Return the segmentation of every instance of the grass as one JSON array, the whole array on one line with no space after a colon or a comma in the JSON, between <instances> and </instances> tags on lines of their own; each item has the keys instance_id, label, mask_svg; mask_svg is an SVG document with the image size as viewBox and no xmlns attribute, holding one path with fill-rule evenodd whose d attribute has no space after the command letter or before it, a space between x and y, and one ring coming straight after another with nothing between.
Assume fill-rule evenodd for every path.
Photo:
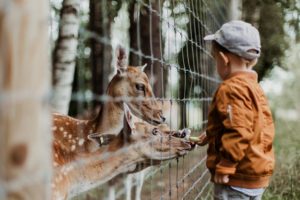
<instances>
[{"instance_id":1,"label":"grass","mask_svg":"<svg viewBox=\"0 0 300 200\"><path fill-rule=\"evenodd\" d=\"M270 185L267 189L264 194L263 200L296 200L300 199L300 140L299 133L300 127L298 122L289 122L282 120L275 120L276 128L276 133L274 145L276 157L276 165L274 174L271 181Z\"/></svg>"}]
</instances>

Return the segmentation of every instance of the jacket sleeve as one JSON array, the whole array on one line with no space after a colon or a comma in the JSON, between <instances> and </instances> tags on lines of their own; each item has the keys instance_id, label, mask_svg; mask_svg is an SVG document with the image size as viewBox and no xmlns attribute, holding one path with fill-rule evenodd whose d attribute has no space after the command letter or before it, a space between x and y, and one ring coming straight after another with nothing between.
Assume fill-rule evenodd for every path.
<instances>
[{"instance_id":1,"label":"jacket sleeve","mask_svg":"<svg viewBox=\"0 0 300 200\"><path fill-rule=\"evenodd\" d=\"M223 133L221 137L221 146L219 150L221 154L221 158L220 162L216 165L216 173L223 174L234 174L236 170L236 167L240 161L244 158L246 149L248 148L249 142L253 136L253 111L251 98L247 89L248 88L240 88L236 86L228 86L224 85L218 92L216 100L217 102L217 108L223 127Z\"/></svg>"}]
</instances>

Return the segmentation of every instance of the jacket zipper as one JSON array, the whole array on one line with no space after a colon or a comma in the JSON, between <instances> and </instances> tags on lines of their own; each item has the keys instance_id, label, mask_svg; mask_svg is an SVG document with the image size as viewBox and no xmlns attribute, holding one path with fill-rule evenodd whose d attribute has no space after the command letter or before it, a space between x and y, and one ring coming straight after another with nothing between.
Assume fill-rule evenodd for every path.
<instances>
[{"instance_id":1,"label":"jacket zipper","mask_svg":"<svg viewBox=\"0 0 300 200\"><path fill-rule=\"evenodd\" d=\"M227 114L231 124L232 122L232 107L229 103L229 105L227 105Z\"/></svg>"}]
</instances>

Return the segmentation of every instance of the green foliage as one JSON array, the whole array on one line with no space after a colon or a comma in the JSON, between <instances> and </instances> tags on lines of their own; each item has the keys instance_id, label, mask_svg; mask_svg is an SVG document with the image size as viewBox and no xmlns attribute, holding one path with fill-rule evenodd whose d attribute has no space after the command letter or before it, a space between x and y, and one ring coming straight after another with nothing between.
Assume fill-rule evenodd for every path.
<instances>
[{"instance_id":1,"label":"green foliage","mask_svg":"<svg viewBox=\"0 0 300 200\"><path fill-rule=\"evenodd\" d=\"M264 195L264 199L292 200L296 199L300 199L300 176L299 172L300 166L300 151L298 147L300 140L298 136L299 124L298 122L292 122L280 119L277 119L275 123L276 123L276 134L275 143L274 147L276 151L276 163L275 172L272 178L271 183Z\"/></svg>"},{"instance_id":2,"label":"green foliage","mask_svg":"<svg viewBox=\"0 0 300 200\"><path fill-rule=\"evenodd\" d=\"M300 40L299 24L300 20L300 3L296 0L253 0L249 1L245 0L243 2L243 20L251 23L257 26L261 35L262 51L262 55L258 63L255 68L258 73L260 81L274 66L283 66L282 60L284 56L285 50L288 48L289 44L286 37L293 29L296 39ZM287 26L288 32L284 30L286 25L290 25Z\"/></svg>"},{"instance_id":3,"label":"green foliage","mask_svg":"<svg viewBox=\"0 0 300 200\"><path fill-rule=\"evenodd\" d=\"M257 70L260 79L266 75L267 71L271 69L277 65L281 66L281 59L283 58L285 50L288 46L286 39L285 41L284 24L284 17L282 12L279 7L275 4L264 4L263 2L260 12L260 18L258 22L259 29L261 37L262 48L262 52L257 66L255 69Z\"/></svg>"},{"instance_id":4,"label":"green foliage","mask_svg":"<svg viewBox=\"0 0 300 200\"><path fill-rule=\"evenodd\" d=\"M284 13L286 23L288 24L290 29L292 29L295 35L296 42L300 42L300 1L298 0L276 0L277 4L283 9L283 13Z\"/></svg>"},{"instance_id":5,"label":"green foliage","mask_svg":"<svg viewBox=\"0 0 300 200\"><path fill-rule=\"evenodd\" d=\"M269 78L274 92L266 91L271 103L275 121L276 133L274 145L276 157L276 168L271 183L264 196L264 199L276 199L281 200L300 199L300 175L299 171L300 167L300 152L299 145L300 141L299 134L300 126L299 122L300 118L300 104L299 100L300 96L300 85L297 83L300 78L299 58L300 46L299 44L297 45L293 45L291 49L285 54L285 59L283 59L283 63L287 66L287 70L284 74L282 71L275 76L273 72L271 77ZM274 84L280 82L282 85L282 89ZM277 91L277 95L273 93Z\"/></svg>"}]
</instances>

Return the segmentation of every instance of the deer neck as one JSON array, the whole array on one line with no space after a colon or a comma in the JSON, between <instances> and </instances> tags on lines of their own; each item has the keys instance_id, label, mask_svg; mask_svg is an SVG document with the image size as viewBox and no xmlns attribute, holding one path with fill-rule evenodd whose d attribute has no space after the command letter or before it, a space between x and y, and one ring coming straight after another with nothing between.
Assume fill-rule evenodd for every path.
<instances>
[{"instance_id":1,"label":"deer neck","mask_svg":"<svg viewBox=\"0 0 300 200\"><path fill-rule=\"evenodd\" d=\"M123 126L124 111L123 111L122 107L122 103L112 102L107 102L103 104L102 103L101 109L99 113L95 119L90 122L95 126L94 133L101 134L107 134L116 135L122 130ZM99 147L98 143L88 140L86 146L88 152L91 152L96 151ZM88 135L86 135L87 139Z\"/></svg>"},{"instance_id":2,"label":"deer neck","mask_svg":"<svg viewBox=\"0 0 300 200\"><path fill-rule=\"evenodd\" d=\"M123 125L124 112L122 108L122 103L111 102L108 102L104 103L99 114L96 119L96 132L98 133L113 134L117 135L122 129Z\"/></svg>"},{"instance_id":3,"label":"deer neck","mask_svg":"<svg viewBox=\"0 0 300 200\"><path fill-rule=\"evenodd\" d=\"M73 166L68 176L69 183L70 187L68 191L69 194L68 197L72 197L102 184L110 180L119 174L125 173L129 171L133 171L136 167L136 163L143 161L143 158L136 152L132 149L123 150L106 153L108 151L98 151L88 155L88 157L83 158L84 161L81 159L77 166Z\"/></svg>"}]
</instances>

